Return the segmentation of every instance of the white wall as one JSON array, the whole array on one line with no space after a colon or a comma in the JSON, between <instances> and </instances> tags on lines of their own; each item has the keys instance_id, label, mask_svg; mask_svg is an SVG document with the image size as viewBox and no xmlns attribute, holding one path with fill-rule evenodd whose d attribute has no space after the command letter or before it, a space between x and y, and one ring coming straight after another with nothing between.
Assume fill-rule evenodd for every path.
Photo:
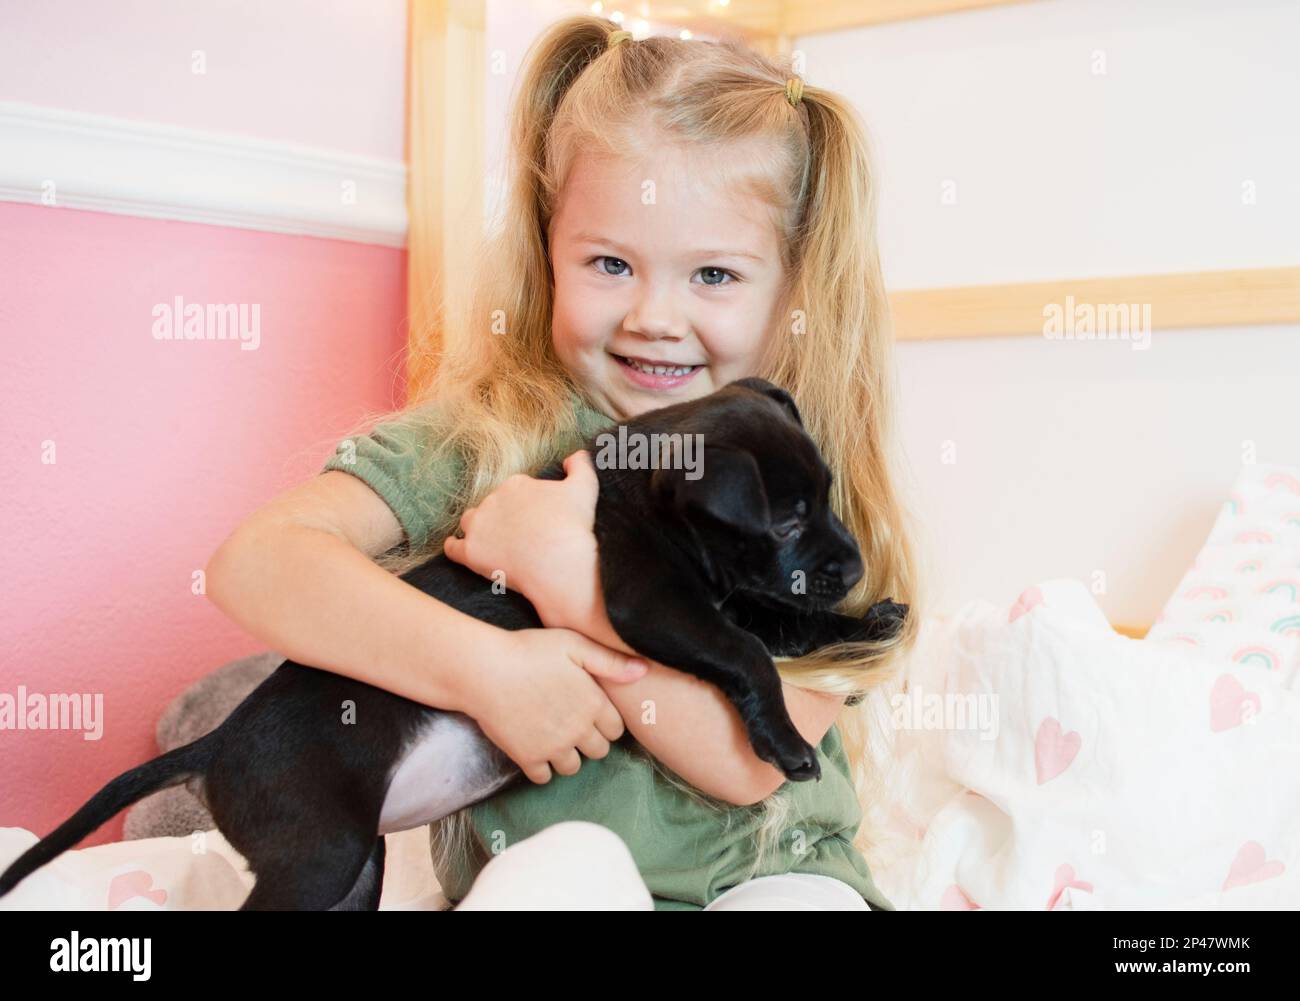
<instances>
[{"instance_id":1,"label":"white wall","mask_svg":"<svg viewBox=\"0 0 1300 1001\"><path fill-rule=\"evenodd\" d=\"M882 170L881 242L887 279L893 289L1029 281L1066 277L1300 265L1300 4L1285 2L1054 0L800 38L808 82L848 95L869 125ZM899 348L906 439L934 546L939 592L951 602L978 596L1005 602L1039 578L1106 574L1109 592L1097 597L1113 623L1150 624L1200 547L1253 442L1258 461L1300 465L1300 327L1155 331L1147 352L1124 341L1050 341L1035 336L903 343ZM956 181L956 204L941 200L943 181ZM1242 203L1246 181L1254 182L1255 205ZM941 458L949 440L956 448L955 465Z\"/></svg>"},{"instance_id":2,"label":"white wall","mask_svg":"<svg viewBox=\"0 0 1300 1001\"><path fill-rule=\"evenodd\" d=\"M0 99L260 138L401 162L404 154L406 0L0 0ZM203 51L206 73L193 73L195 49Z\"/></svg>"},{"instance_id":3,"label":"white wall","mask_svg":"<svg viewBox=\"0 0 1300 1001\"><path fill-rule=\"evenodd\" d=\"M1300 260L1300 4L1292 0L1043 0L797 39L809 83L839 91L855 103L877 143L883 174L881 241L888 283L897 288L1031 281L1057 278L1259 267ZM945 180L955 181L957 204L943 204L940 188ZM1242 204L1243 182L1254 181L1256 205Z\"/></svg>"}]
</instances>

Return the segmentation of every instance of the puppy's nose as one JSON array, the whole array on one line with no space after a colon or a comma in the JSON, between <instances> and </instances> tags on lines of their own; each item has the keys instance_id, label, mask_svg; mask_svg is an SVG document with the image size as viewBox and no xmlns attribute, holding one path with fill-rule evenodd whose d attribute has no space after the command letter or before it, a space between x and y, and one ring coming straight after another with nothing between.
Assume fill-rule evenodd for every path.
<instances>
[{"instance_id":1,"label":"puppy's nose","mask_svg":"<svg viewBox=\"0 0 1300 1001\"><path fill-rule=\"evenodd\" d=\"M860 557L854 553L842 561L832 561L827 563L824 568L824 572L829 576L840 575L845 588L850 588L860 580L864 572L864 567Z\"/></svg>"}]
</instances>

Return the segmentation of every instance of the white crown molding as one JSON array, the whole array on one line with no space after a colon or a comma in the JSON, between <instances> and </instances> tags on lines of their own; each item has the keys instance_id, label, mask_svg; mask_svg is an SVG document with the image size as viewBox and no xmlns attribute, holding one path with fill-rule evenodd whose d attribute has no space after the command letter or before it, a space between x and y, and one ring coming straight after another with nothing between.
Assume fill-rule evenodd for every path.
<instances>
[{"instance_id":1,"label":"white crown molding","mask_svg":"<svg viewBox=\"0 0 1300 1001\"><path fill-rule=\"evenodd\" d=\"M52 189L54 206L328 238L397 247L406 245L406 169L402 163L252 138L5 101L0 105L0 200L51 205L48 193Z\"/></svg>"}]
</instances>

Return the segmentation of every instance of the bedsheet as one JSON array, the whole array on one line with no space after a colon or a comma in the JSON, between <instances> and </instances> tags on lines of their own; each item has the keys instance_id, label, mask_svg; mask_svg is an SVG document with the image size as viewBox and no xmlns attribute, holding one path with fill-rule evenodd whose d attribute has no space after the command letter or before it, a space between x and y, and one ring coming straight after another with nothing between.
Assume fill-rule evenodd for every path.
<instances>
[{"instance_id":1,"label":"bedsheet","mask_svg":"<svg viewBox=\"0 0 1300 1001\"><path fill-rule=\"evenodd\" d=\"M123 841L70 850L30 875L0 901L0 910L237 910L253 887L254 879L243 858L216 829L184 837L161 837ZM426 826L386 835L386 866L379 910L441 910L446 904L433 871ZM4 867L39 839L32 831L19 827L0 828L0 868Z\"/></svg>"}]
</instances>

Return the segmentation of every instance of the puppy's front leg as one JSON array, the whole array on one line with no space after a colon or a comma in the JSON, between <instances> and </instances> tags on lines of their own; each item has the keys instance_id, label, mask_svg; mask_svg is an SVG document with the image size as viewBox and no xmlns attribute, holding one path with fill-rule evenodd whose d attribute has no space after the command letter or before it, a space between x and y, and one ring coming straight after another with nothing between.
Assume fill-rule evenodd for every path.
<instances>
[{"instance_id":1,"label":"puppy's front leg","mask_svg":"<svg viewBox=\"0 0 1300 1001\"><path fill-rule=\"evenodd\" d=\"M803 656L827 645L842 642L876 641L891 638L901 627L909 606L886 600L873 605L860 619L827 610L803 610L773 601L766 601L742 592L736 592L722 604L721 612L740 628L758 637L772 656L794 657Z\"/></svg>"},{"instance_id":2,"label":"puppy's front leg","mask_svg":"<svg viewBox=\"0 0 1300 1001\"><path fill-rule=\"evenodd\" d=\"M909 606L886 599L872 606L862 617L856 618L832 612L822 613L830 617L825 627L842 642L870 642L890 639L897 634L903 625L909 610Z\"/></svg>"},{"instance_id":3,"label":"puppy's front leg","mask_svg":"<svg viewBox=\"0 0 1300 1001\"><path fill-rule=\"evenodd\" d=\"M606 610L612 627L629 647L646 657L691 674L718 687L739 712L755 754L794 781L821 778L816 753L790 720L779 675L762 641L728 621L710 601L702 582L684 574L682 578L651 580L642 575L615 571L602 565Z\"/></svg>"}]
</instances>

